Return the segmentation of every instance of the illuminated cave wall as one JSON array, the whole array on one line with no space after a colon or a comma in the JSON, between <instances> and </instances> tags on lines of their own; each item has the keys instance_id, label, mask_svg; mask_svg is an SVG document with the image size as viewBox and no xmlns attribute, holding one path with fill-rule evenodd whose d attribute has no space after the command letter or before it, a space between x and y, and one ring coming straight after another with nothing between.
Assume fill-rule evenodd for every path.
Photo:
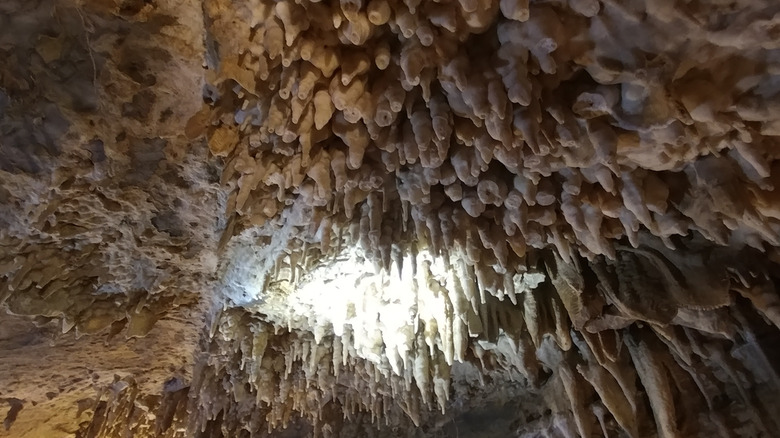
<instances>
[{"instance_id":1,"label":"illuminated cave wall","mask_svg":"<svg viewBox=\"0 0 780 438\"><path fill-rule=\"evenodd\" d=\"M486 0L297 2L201 0L7 0L0 10L0 213L0 399L8 408L0 437L216 437L303 436L680 436L771 437L780 427L777 418L778 263L780 204L776 196L780 54L780 6L771 1L653 2Z\"/></svg>"}]
</instances>

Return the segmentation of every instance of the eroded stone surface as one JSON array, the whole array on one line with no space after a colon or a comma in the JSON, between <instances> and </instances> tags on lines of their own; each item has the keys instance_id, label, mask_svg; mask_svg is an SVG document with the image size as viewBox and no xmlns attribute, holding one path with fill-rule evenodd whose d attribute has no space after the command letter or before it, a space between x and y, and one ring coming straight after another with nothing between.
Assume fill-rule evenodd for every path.
<instances>
[{"instance_id":1,"label":"eroded stone surface","mask_svg":"<svg viewBox=\"0 0 780 438\"><path fill-rule=\"evenodd\" d=\"M776 424L777 359L771 351L778 331L776 162L779 6L767 0L705 5L598 1L339 1L44 1L0 5L0 49L9 61L0 68L0 296L4 350L21 354L2 366L7 435L40 436L58 428L72 436L434 436L771 436ZM64 364L28 371L31 356L45 352ZM360 266L343 286L332 280L344 262ZM47 387L70 388L49 398ZM407 317L381 317L392 308ZM33 386L47 375L52 385Z\"/></svg>"},{"instance_id":2,"label":"eroded stone surface","mask_svg":"<svg viewBox=\"0 0 780 438\"><path fill-rule=\"evenodd\" d=\"M155 5L113 2L9 1L0 6L0 50L5 61L0 69L0 268L0 301L4 308L1 325L12 332L6 341L13 343L25 331L32 341L3 348L1 397L21 399L24 407L3 433L9 436L57 436L78 430L77 410L89 408L75 402L96 397L98 387L112 382L113 376L134 376L151 395L178 369L188 370L202 317L204 292L214 277L216 243L223 225L218 163L209 162L205 144L187 140L183 132L187 119L201 108L202 15L185 1ZM40 330L18 317L33 317Z\"/></svg>"},{"instance_id":3,"label":"eroded stone surface","mask_svg":"<svg viewBox=\"0 0 780 438\"><path fill-rule=\"evenodd\" d=\"M118 380L131 380L153 408L168 380L190 381L192 370L192 353L197 346L196 340L203 321L198 311L181 309L169 311L146 336L127 340L122 335L111 338L93 336L76 337L74 331L63 335L58 324L50 322L39 327L33 322L21 317L4 314L0 323L0 357L3 369L3 386L0 399L17 398L22 402L22 407L15 419L0 431L2 437L75 436L83 423L90 424L93 413L100 410L100 402L110 397L101 393Z\"/></svg>"}]
</instances>

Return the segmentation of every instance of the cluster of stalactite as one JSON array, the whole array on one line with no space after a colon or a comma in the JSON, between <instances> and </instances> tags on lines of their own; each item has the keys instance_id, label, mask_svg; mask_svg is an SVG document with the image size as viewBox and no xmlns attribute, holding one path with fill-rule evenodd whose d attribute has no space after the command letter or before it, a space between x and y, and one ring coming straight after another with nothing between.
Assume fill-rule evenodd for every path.
<instances>
[{"instance_id":1,"label":"cluster of stalactite","mask_svg":"<svg viewBox=\"0 0 780 438\"><path fill-rule=\"evenodd\" d=\"M688 436L706 433L769 436L775 425L776 359L771 350L780 302L772 275L777 266L764 260L757 251L713 247L701 239L678 243L679 252L668 251L658 239L647 238L638 248L620 247L614 259L565 261L553 251L541 252L526 272L541 276L511 294L486 289L474 270L458 271L450 264L450 281L432 278L422 262L416 268L419 301L424 300L422 278L431 278L437 285L441 306L413 315L415 331L379 334L374 356L366 354L365 331L374 329L353 325L317 327L316 317L298 325L263 314L264 310L229 309L215 316L190 391L195 407L189 418L190 433L206 436L250 436L265 434L302 417L317 435L338 436L342 429L361 422L374 424L376 437L392 434L391 429L423 425L467 398L464 388L451 384L454 366L463 362L475 364L488 380L497 372L521 382L551 413L540 420L521 420L509 434L545 432L567 436ZM464 283L484 292L472 310ZM289 266L273 272L291 280ZM322 300L337 291L321 290Z\"/></svg>"},{"instance_id":2,"label":"cluster of stalactite","mask_svg":"<svg viewBox=\"0 0 780 438\"><path fill-rule=\"evenodd\" d=\"M652 430L663 436L685 435L697 427L726 430L745 415L738 408L723 415L723 394L733 392L758 432L772 430L766 400L754 400L744 388L759 388L771 369L767 359L734 359L740 348L761 350L752 327L761 317L774 321L776 293L765 261L749 266L744 259L776 258L780 214L775 203L777 112L771 98L779 93L774 83L776 7L765 1L702 10L600 1L478 1L424 2L412 1L268 2L260 0L237 6L206 0L208 105L190 121L190 136L206 135L212 154L226 158L223 182L236 185L227 203L228 236L237 236L227 258L227 283L240 289L248 270L256 269L254 289L225 294L286 334L279 353L289 355L278 392L283 403L254 400L267 408L267 415L234 424L284 424L286 412L298 411L320 425L320 409L308 410L309 398L337 403L345 417L356 405L386 420L394 411L419 423L420 411L450 405L449 373L455 361L518 370L523 380L556 394L554 427L567 436L617 431L640 437ZM326 324L269 314L261 302L288 292L313 269L357 246L380 274L391 276L411 259L415 287L438 290L438 313L414 315L414 331L401 333L401 341ZM341 366L366 379L349 390L360 393L383 384L396 405L391 410L382 399L329 395ZM424 250L446 267L447 278L431 275ZM251 355L232 333L215 344L228 342L241 358ZM232 374L226 365L215 370L223 383ZM680 395L693 388L701 397L696 403ZM263 250L240 252L247 242L259 243ZM304 398L287 388L296 384L309 390ZM745 316L747 301L762 315ZM713 70L713 59L732 67ZM206 418L218 419L218 403ZM225 363L248 363L237 356ZM718 413L702 421L700 412ZM285 288L271 287L282 278Z\"/></svg>"},{"instance_id":3,"label":"cluster of stalactite","mask_svg":"<svg viewBox=\"0 0 780 438\"><path fill-rule=\"evenodd\" d=\"M139 436L263 436L289 425L307 433L334 435L386 435L442 422L442 412L462 412L483 383L509 378L537 397L537 406L520 409L510 434L673 436L704 434L769 436L778 428L774 394L780 391L771 349L780 323L776 273L780 240L779 147L780 7L772 0L739 0L711 5L601 0L405 0L140 2L130 1L7 0L0 7L0 95L0 303L4 310L46 322L61 318L63 333L144 336L175 307L200 308L214 300L213 324L204 336L191 383L174 382L159 395L142 393L131 378L121 378L84 404L94 415L79 430L80 437ZM339 324L316 313L304 318L270 306L295 295L312 274L355 254L367 262L375 289L397 277L415 293L407 322L394 326L381 320L371 331L358 318ZM458 363L476 366L481 379L455 385ZM223 288L211 294L221 249ZM20 411L14 393L9 425ZM323 301L340 292L324 288Z\"/></svg>"},{"instance_id":4,"label":"cluster of stalactite","mask_svg":"<svg viewBox=\"0 0 780 438\"><path fill-rule=\"evenodd\" d=\"M189 388L186 383L176 378L172 378L167 381L159 394L144 393L132 377L121 378L116 376L113 383L99 389L95 397L82 399L79 403L79 416L84 412L91 413L90 420L82 422L75 433L76 438L107 438L121 436L138 437L181 438L185 437Z\"/></svg>"},{"instance_id":5,"label":"cluster of stalactite","mask_svg":"<svg viewBox=\"0 0 780 438\"><path fill-rule=\"evenodd\" d=\"M363 241L373 248L389 247L398 224L384 222L396 210L413 219L416 232L437 244L458 236L499 255L511 250L523 257L527 249L554 246L567 260L575 256L615 255L615 242L626 236L635 247L641 229L651 232L672 246L671 238L695 231L720 244L737 242L758 248L778 244L775 149L777 130L773 97L778 91L766 66L778 66L769 29L776 25L773 6L765 2L752 3L737 12L716 7L701 11L594 1L554 2L473 1L443 2L357 1L325 2L259 1L229 6L220 0L205 2L209 25L207 106L191 120L192 135L206 134L213 154L227 158L223 180L238 184L228 202L229 234L279 219L286 206L298 201L313 209L305 220L327 242L333 226L357 216L365 222ZM715 24L719 16L740 23L748 17L765 17L751 30ZM720 62L739 63L741 68L708 70L714 54Z\"/></svg>"}]
</instances>

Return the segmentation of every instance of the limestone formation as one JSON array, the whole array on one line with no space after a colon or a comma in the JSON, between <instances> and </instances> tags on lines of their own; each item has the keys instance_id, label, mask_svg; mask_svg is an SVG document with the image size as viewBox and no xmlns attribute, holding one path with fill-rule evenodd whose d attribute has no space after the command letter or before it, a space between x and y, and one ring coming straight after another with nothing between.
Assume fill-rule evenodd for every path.
<instances>
[{"instance_id":1,"label":"limestone formation","mask_svg":"<svg viewBox=\"0 0 780 438\"><path fill-rule=\"evenodd\" d=\"M0 214L0 400L8 406L1 436L142 437L378 436L771 437L780 429L778 359L772 350L780 327L780 200L774 192L779 183L780 6L769 0L698 3L595 0L278 0L35 0L5 0L0 12Z\"/></svg>"}]
</instances>

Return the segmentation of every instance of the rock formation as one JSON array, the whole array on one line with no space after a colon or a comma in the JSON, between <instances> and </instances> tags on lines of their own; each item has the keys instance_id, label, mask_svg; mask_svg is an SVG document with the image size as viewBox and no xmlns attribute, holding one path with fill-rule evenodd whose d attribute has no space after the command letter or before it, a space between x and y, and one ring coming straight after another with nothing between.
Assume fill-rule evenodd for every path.
<instances>
[{"instance_id":1,"label":"rock formation","mask_svg":"<svg viewBox=\"0 0 780 438\"><path fill-rule=\"evenodd\" d=\"M335 436L773 437L780 428L780 358L773 347L780 338L780 190L780 4L769 0L695 2L591 0L281 0L5 0L0 6L0 194L0 398L7 410L0 437L189 437Z\"/></svg>"}]
</instances>

